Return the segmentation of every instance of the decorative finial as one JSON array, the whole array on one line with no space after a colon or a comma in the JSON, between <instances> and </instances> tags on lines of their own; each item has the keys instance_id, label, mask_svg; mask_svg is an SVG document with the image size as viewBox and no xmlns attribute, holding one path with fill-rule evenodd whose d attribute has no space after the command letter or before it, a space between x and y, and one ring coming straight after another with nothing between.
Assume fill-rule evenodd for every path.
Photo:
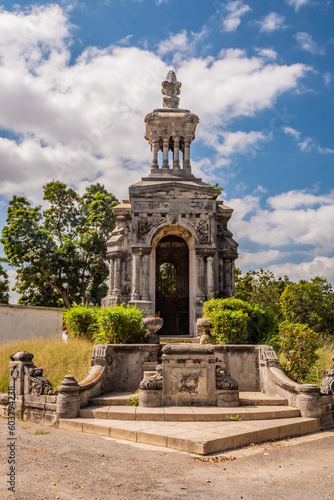
<instances>
[{"instance_id":1,"label":"decorative finial","mask_svg":"<svg viewBox=\"0 0 334 500\"><path fill-rule=\"evenodd\" d=\"M182 85L182 83L178 81L175 73L172 69L168 73L164 82L162 82L162 89L161 93L165 96L163 99L163 108L178 108L179 104L179 98L177 97L180 93L180 89Z\"/></svg>"}]
</instances>

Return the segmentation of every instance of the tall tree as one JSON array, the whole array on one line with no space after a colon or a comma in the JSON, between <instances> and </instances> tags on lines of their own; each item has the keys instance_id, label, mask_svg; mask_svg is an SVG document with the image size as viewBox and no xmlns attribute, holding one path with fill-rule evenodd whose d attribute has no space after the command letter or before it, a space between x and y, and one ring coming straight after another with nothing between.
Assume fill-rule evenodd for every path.
<instances>
[{"instance_id":1,"label":"tall tree","mask_svg":"<svg viewBox=\"0 0 334 500\"><path fill-rule=\"evenodd\" d=\"M302 280L297 283L290 284L284 291L281 297L281 303L283 314L285 319L293 323L299 323L308 324L313 330L324 335L334 335L334 293L330 284L325 278L320 277L316 277L309 282Z\"/></svg>"},{"instance_id":2,"label":"tall tree","mask_svg":"<svg viewBox=\"0 0 334 500\"><path fill-rule=\"evenodd\" d=\"M27 304L62 306L69 307L72 303L86 304L89 299L93 302L91 292L103 287L108 274L108 268L106 264L106 244L114 227L112 208L118 204L118 200L99 183L86 188L86 193L82 197L65 184L54 180L44 186L44 200L50 204L43 212L40 206L32 207L27 198L14 196L8 207L7 220L2 232L2 240L9 265L18 268L16 290L23 295L19 302Z\"/></svg>"},{"instance_id":3,"label":"tall tree","mask_svg":"<svg viewBox=\"0 0 334 500\"><path fill-rule=\"evenodd\" d=\"M291 283L288 277L280 278L276 279L273 273L269 270L247 271L243 277L240 269L236 268L236 297L239 299L256 303L267 309L272 310L276 315L280 315L280 296L288 284Z\"/></svg>"},{"instance_id":4,"label":"tall tree","mask_svg":"<svg viewBox=\"0 0 334 500\"><path fill-rule=\"evenodd\" d=\"M9 302L9 281L7 272L4 269L1 263L4 259L0 259L0 303L4 304L8 304Z\"/></svg>"}]
</instances>

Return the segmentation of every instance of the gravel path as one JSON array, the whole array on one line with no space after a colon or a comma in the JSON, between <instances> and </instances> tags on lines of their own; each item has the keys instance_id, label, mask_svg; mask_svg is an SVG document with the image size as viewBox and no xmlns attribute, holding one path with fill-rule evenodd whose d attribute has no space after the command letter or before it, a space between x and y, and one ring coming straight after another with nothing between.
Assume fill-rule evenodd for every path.
<instances>
[{"instance_id":1,"label":"gravel path","mask_svg":"<svg viewBox=\"0 0 334 500\"><path fill-rule=\"evenodd\" d=\"M1 480L0 487L1 499L30 500L127 500L198 499L223 500L321 500L334 499L334 479L333 475L334 451L334 431L321 433L264 445L257 445L211 457L196 457L170 450L120 441L18 421L16 423L16 493L8 492L5 478L9 471L7 459L9 453L7 420L0 418L1 459L0 466Z\"/></svg>"}]
</instances>

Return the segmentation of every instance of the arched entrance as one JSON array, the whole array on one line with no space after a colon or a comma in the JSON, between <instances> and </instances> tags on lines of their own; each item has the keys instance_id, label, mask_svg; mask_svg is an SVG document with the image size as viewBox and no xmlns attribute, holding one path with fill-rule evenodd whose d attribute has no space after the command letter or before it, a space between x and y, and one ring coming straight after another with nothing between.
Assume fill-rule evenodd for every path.
<instances>
[{"instance_id":1,"label":"arched entrance","mask_svg":"<svg viewBox=\"0 0 334 500\"><path fill-rule=\"evenodd\" d=\"M164 324L162 328L159 332L160 335L189 335L189 251L186 242L180 237L173 235L169 235L161 239L158 244L156 250L156 311L164 320Z\"/></svg>"}]
</instances>

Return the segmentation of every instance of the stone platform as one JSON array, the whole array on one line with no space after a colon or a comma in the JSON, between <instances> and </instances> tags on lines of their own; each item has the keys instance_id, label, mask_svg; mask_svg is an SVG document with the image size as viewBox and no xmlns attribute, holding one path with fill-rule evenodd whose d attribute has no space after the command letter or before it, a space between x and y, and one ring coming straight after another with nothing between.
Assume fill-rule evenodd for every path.
<instances>
[{"instance_id":1,"label":"stone platform","mask_svg":"<svg viewBox=\"0 0 334 500\"><path fill-rule=\"evenodd\" d=\"M247 445L315 432L320 429L320 419L292 417L282 419L242 421L227 421L223 422L203 421L182 422L172 421L131 421L90 418L63 419L59 420L59 428L79 431L108 437L170 448L181 451L202 455L233 449Z\"/></svg>"}]
</instances>

